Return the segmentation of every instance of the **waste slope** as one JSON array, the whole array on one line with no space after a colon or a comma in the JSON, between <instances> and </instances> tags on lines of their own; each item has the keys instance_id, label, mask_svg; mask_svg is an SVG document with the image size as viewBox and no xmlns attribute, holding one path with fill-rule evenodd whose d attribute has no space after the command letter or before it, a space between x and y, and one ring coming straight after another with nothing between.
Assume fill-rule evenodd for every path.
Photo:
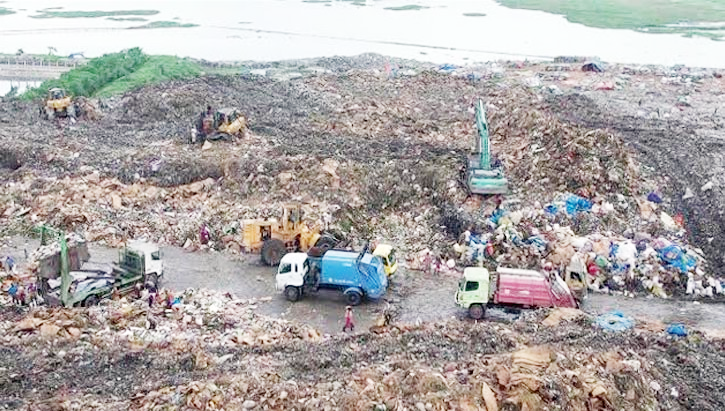
<instances>
[{"instance_id":1,"label":"waste slope","mask_svg":"<svg viewBox=\"0 0 725 411\"><path fill-rule=\"evenodd\" d=\"M708 340L697 332L685 337L672 337L649 323L622 332L602 331L586 315L565 315L541 324L546 312L529 313L510 325L482 322L454 321L416 326L401 324L351 336L322 336L312 329L291 322L269 319L255 312L264 300L243 301L217 293L189 290L168 310L160 300L149 309L146 301L112 301L105 306L73 310L40 308L24 315L2 311L3 349L0 364L6 371L0 393L4 406L40 409L59 404L66 408L151 410L173 407L184 410L260 408L281 409L466 409L540 409L723 410L724 398L711 393L725 390L725 381L719 371L725 366L722 340Z\"/></svg>"}]
</instances>

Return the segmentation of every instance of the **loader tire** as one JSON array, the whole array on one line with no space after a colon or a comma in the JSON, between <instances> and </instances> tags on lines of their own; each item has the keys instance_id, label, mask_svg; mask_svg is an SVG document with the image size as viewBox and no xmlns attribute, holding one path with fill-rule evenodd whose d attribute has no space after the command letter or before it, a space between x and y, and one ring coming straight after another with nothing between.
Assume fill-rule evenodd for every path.
<instances>
[{"instance_id":1,"label":"loader tire","mask_svg":"<svg viewBox=\"0 0 725 411\"><path fill-rule=\"evenodd\" d=\"M68 118L72 118L75 119L76 117L76 108L74 105L70 105L66 110L66 115Z\"/></svg>"},{"instance_id":2,"label":"loader tire","mask_svg":"<svg viewBox=\"0 0 725 411\"><path fill-rule=\"evenodd\" d=\"M323 253L328 250L332 249L338 244L338 240L334 236L327 234L323 234L318 240L315 244L315 247L319 248Z\"/></svg>"},{"instance_id":3,"label":"loader tire","mask_svg":"<svg viewBox=\"0 0 725 411\"><path fill-rule=\"evenodd\" d=\"M282 257L285 254L286 250L284 243L280 240L276 239L270 239L265 241L262 247L261 252L262 262L270 266L276 266L279 264Z\"/></svg>"},{"instance_id":4,"label":"loader tire","mask_svg":"<svg viewBox=\"0 0 725 411\"><path fill-rule=\"evenodd\" d=\"M55 119L55 111L52 109L46 108L45 113L46 119L51 121Z\"/></svg>"}]
</instances>

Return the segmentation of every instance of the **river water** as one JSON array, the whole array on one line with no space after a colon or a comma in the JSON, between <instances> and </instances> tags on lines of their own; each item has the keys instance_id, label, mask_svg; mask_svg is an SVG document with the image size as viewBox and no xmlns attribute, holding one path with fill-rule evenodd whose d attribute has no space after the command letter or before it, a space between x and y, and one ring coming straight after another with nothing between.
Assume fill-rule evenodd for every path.
<instances>
[{"instance_id":1,"label":"river water","mask_svg":"<svg viewBox=\"0 0 725 411\"><path fill-rule=\"evenodd\" d=\"M460 64L497 59L533 59L567 55L597 56L606 61L626 63L673 64L725 68L725 43L702 38L687 38L672 34L648 34L625 30L597 29L567 22L564 17L537 11L508 9L490 0L359 0L354 2L337 0L130 0L126 1L56 0L6 0L1 6L13 10L16 14L0 16L0 52L12 53L21 48L27 53L48 53L51 46L59 56L82 52L88 57L137 46L152 54L169 54L214 60L256 60L267 61L339 55L355 55L368 52L432 62ZM80 11L157 10L158 14L146 17L148 22L112 21L105 18L30 18L43 9L52 7L59 11ZM127 29L154 21L198 24L191 28ZM385 8L418 5L428 8L413 10L390 10ZM463 13L486 15L467 16Z\"/></svg>"}]
</instances>

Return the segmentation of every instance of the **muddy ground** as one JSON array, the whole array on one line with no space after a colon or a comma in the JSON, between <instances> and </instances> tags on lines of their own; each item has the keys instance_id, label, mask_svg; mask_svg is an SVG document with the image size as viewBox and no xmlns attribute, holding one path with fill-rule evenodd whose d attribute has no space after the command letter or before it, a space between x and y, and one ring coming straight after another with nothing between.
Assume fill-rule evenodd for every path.
<instances>
[{"instance_id":1,"label":"muddy ground","mask_svg":"<svg viewBox=\"0 0 725 411\"><path fill-rule=\"evenodd\" d=\"M206 289L232 293L239 298L265 299L258 312L266 315L291 320L310 325L324 333L338 334L344 324L344 300L340 292L326 291L309 295L295 303L288 302L275 288L274 281L275 269L261 264L257 256L234 257L220 253L197 252L192 253L177 247L163 247L167 275L161 285L179 294L188 289ZM455 305L453 299L461 273L453 272L437 275L401 267L400 271L393 277L389 291L381 300L365 302L355 309L359 332L364 332L376 323L388 305L395 307L396 321L407 323L438 322L451 319L465 320L466 312ZM725 304L674 300L670 301L654 298L635 298L589 293L582 310L595 315L617 310L639 319L666 324L679 323L713 336L725 336ZM37 240L16 237L9 242L11 246L0 249L0 254L13 256L20 264L24 261L24 247L34 248L40 244ZM85 268L93 268L107 264L117 258L117 250L97 245L90 245L91 259ZM508 324L517 319L522 312L513 310L492 309L487 312L488 320Z\"/></svg>"}]
</instances>

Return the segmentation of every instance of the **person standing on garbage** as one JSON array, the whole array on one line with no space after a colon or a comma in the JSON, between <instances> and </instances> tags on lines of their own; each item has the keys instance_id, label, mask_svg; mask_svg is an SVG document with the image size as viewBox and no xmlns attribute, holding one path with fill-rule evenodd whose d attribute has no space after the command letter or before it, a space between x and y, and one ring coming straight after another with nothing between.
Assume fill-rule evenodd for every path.
<instances>
[{"instance_id":1,"label":"person standing on garbage","mask_svg":"<svg viewBox=\"0 0 725 411\"><path fill-rule=\"evenodd\" d=\"M210 234L208 228L206 224L202 224L202 226L200 230L200 242L203 246L204 245L208 244L210 239Z\"/></svg>"},{"instance_id":2,"label":"person standing on garbage","mask_svg":"<svg viewBox=\"0 0 725 411\"><path fill-rule=\"evenodd\" d=\"M13 273L14 271L15 263L13 258L11 257L13 256L7 256L5 259L4 263L6 271L10 273Z\"/></svg>"},{"instance_id":3,"label":"person standing on garbage","mask_svg":"<svg viewBox=\"0 0 725 411\"><path fill-rule=\"evenodd\" d=\"M347 306L346 308L345 317L345 324L343 328L343 332L346 332L349 327L350 331L354 332L353 312L351 306Z\"/></svg>"}]
</instances>

